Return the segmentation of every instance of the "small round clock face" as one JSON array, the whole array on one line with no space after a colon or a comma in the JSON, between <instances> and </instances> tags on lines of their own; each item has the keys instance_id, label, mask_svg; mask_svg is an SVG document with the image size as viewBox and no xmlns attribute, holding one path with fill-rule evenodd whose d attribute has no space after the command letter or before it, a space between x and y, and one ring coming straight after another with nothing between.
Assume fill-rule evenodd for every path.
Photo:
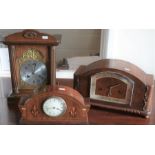
<instances>
[{"instance_id":1,"label":"small round clock face","mask_svg":"<svg viewBox=\"0 0 155 155\"><path fill-rule=\"evenodd\" d=\"M29 60L27 61L21 65L20 71L20 75L22 80L23 81L28 84L33 85L40 85L46 82L47 76L47 70L45 64L39 61L33 60Z\"/></svg>"},{"instance_id":2,"label":"small round clock face","mask_svg":"<svg viewBox=\"0 0 155 155\"><path fill-rule=\"evenodd\" d=\"M60 97L52 97L48 99L43 103L43 110L45 114L51 117L57 117L63 115L66 111L67 107L66 103L64 99Z\"/></svg>"}]
</instances>

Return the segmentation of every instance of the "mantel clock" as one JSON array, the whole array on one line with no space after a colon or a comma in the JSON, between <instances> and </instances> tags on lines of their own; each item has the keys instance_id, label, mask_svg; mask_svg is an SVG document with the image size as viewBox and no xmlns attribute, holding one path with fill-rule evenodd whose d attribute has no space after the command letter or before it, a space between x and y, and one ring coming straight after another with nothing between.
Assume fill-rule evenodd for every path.
<instances>
[{"instance_id":1,"label":"mantel clock","mask_svg":"<svg viewBox=\"0 0 155 155\"><path fill-rule=\"evenodd\" d=\"M93 63L86 66L82 66L78 69L74 75L74 88L80 92L83 96L90 99L92 105L104 108L112 109L121 111L128 112L147 117L149 117L151 112L152 102L152 98L154 86L154 82L153 75L146 74L145 72L135 65L131 63L122 60L110 59L105 59Z\"/></svg>"},{"instance_id":2,"label":"mantel clock","mask_svg":"<svg viewBox=\"0 0 155 155\"><path fill-rule=\"evenodd\" d=\"M24 30L23 32L19 32L14 34L12 34L6 37L4 43L8 46L9 50L10 64L11 73L12 87L12 92L10 96L8 98L8 103L17 102L22 95L27 95L31 93L40 91L46 85L51 84L51 85L55 84L55 47L60 43L54 37L48 34L41 33L35 30Z\"/></svg>"},{"instance_id":3,"label":"mantel clock","mask_svg":"<svg viewBox=\"0 0 155 155\"><path fill-rule=\"evenodd\" d=\"M21 116L20 123L23 124L88 124L88 118L89 104L85 104L84 99L77 91L69 87L63 86L46 86L43 91L28 97L21 97L20 101L18 105L20 110Z\"/></svg>"}]
</instances>

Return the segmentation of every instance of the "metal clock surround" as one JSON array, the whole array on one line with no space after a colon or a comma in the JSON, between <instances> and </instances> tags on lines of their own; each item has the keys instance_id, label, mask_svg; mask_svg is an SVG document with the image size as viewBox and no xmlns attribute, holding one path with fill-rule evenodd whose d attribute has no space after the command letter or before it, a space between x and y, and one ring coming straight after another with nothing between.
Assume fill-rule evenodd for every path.
<instances>
[{"instance_id":1,"label":"metal clock surround","mask_svg":"<svg viewBox=\"0 0 155 155\"><path fill-rule=\"evenodd\" d=\"M45 114L51 117L56 117L61 116L65 113L67 109L67 105L64 99L60 97L56 96L53 96L49 98L43 103L43 110Z\"/></svg>"},{"instance_id":2,"label":"metal clock surround","mask_svg":"<svg viewBox=\"0 0 155 155\"><path fill-rule=\"evenodd\" d=\"M47 70L46 66L43 62L35 60L29 60L25 62L21 65L20 70L20 76L22 81L30 85L41 85L46 82L47 78Z\"/></svg>"},{"instance_id":3,"label":"metal clock surround","mask_svg":"<svg viewBox=\"0 0 155 155\"><path fill-rule=\"evenodd\" d=\"M110 71L105 71L103 72L97 73L92 76L91 77L90 94L90 98L96 100L104 101L108 103L114 103L121 104L125 105L126 104L130 105L132 101L133 92L134 88L134 81L126 76L124 75L122 75L116 72ZM105 83L104 79L108 79L110 81L106 83ZM102 89L100 90L104 93L101 95L101 91L99 94L98 89ZM97 81L99 81L99 80L103 81L97 85ZM112 90L114 90L114 94L113 95Z\"/></svg>"}]
</instances>

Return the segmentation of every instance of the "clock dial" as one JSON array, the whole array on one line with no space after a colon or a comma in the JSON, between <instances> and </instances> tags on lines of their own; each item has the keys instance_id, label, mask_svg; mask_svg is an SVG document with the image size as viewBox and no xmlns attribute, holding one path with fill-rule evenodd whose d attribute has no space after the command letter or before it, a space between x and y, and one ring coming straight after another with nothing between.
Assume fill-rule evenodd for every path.
<instances>
[{"instance_id":1,"label":"clock dial","mask_svg":"<svg viewBox=\"0 0 155 155\"><path fill-rule=\"evenodd\" d=\"M126 95L127 88L127 84L123 82L122 81L115 78L108 77L106 78L102 78L97 80L96 83L96 87L95 94L98 95L110 97L122 99L125 99Z\"/></svg>"},{"instance_id":2,"label":"clock dial","mask_svg":"<svg viewBox=\"0 0 155 155\"><path fill-rule=\"evenodd\" d=\"M122 76L121 74L109 71L105 71L107 72L101 72L96 74L91 77L90 97L92 99L103 101L110 103L127 104L129 104L130 103L133 91L134 84L132 80L125 76Z\"/></svg>"},{"instance_id":3,"label":"clock dial","mask_svg":"<svg viewBox=\"0 0 155 155\"><path fill-rule=\"evenodd\" d=\"M40 61L33 60L29 60L27 61L21 65L20 71L20 75L22 80L23 81L28 84L33 85L40 85L46 82L47 76L47 70L45 64Z\"/></svg>"},{"instance_id":4,"label":"clock dial","mask_svg":"<svg viewBox=\"0 0 155 155\"><path fill-rule=\"evenodd\" d=\"M51 117L56 117L60 116L64 114L67 108L67 107L66 103L64 99L60 97L52 97L48 99L43 103L43 110L45 114Z\"/></svg>"}]
</instances>

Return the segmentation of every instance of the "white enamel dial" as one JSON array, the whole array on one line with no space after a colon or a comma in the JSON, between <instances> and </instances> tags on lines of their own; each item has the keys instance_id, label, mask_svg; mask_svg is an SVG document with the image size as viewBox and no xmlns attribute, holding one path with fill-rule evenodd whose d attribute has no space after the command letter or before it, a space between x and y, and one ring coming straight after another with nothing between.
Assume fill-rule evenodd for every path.
<instances>
[{"instance_id":1,"label":"white enamel dial","mask_svg":"<svg viewBox=\"0 0 155 155\"><path fill-rule=\"evenodd\" d=\"M64 114L67 108L67 107L66 103L64 99L60 97L53 96L53 97L47 99L43 104L43 110L45 114L51 117L57 117Z\"/></svg>"}]
</instances>

